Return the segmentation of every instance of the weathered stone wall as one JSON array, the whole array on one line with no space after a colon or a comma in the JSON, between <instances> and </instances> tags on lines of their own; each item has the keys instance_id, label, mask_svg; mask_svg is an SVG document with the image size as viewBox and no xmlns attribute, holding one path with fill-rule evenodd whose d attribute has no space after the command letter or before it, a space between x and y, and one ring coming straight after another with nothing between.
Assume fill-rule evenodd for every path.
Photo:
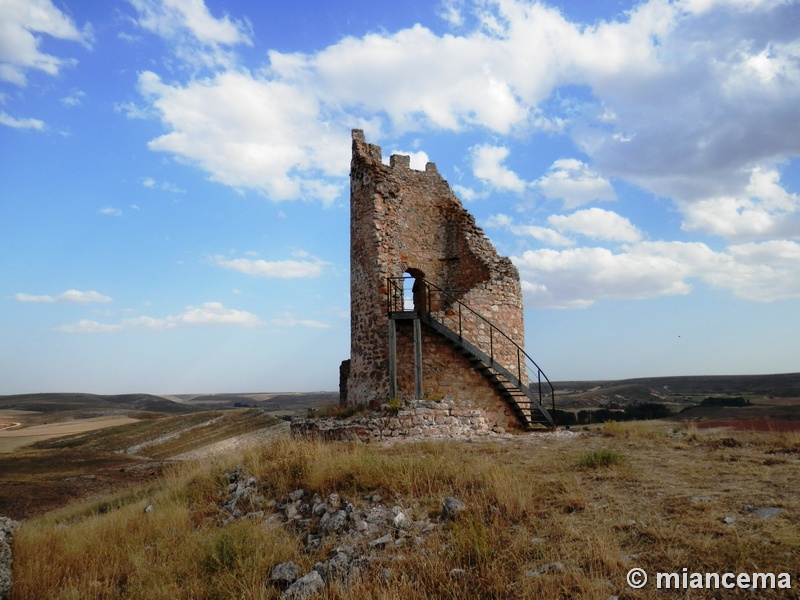
<instances>
[{"instance_id":1,"label":"weathered stone wall","mask_svg":"<svg viewBox=\"0 0 800 600\"><path fill-rule=\"evenodd\" d=\"M291 431L293 435L317 437L325 440L352 441L366 442L417 437L423 438L488 436L505 432L504 428L491 425L483 410L476 407L459 405L451 401L440 402L412 400L396 413L370 413L345 419L330 418L326 419L293 419L291 423Z\"/></svg>"},{"instance_id":2,"label":"weathered stone wall","mask_svg":"<svg viewBox=\"0 0 800 600\"><path fill-rule=\"evenodd\" d=\"M490 427L509 429L517 426L517 418L509 406L496 390L488 385L483 375L472 367L468 360L452 347L445 339L422 324L423 394L426 399L449 402L481 410L483 417ZM398 397L407 402L414 399L414 369L412 321L398 321L397 350L397 377Z\"/></svg>"},{"instance_id":3,"label":"weathered stone wall","mask_svg":"<svg viewBox=\"0 0 800 600\"><path fill-rule=\"evenodd\" d=\"M399 277L410 271L423 274L426 281L448 291L486 317L522 346L524 337L524 327L521 290L518 272L508 258L499 256L473 218L463 207L433 163L428 163L424 172L410 169L408 156L391 156L389 165L383 164L380 147L366 143L362 130L353 130L351 173L351 359L345 404L365 404L373 400L384 402L389 399L387 277ZM485 405L496 425L506 427L508 416L503 402L491 386L442 340L427 331L423 345L424 368L423 395L427 397L451 398ZM413 353L411 345L411 327L399 326L398 331L398 394L406 399L413 395ZM513 363L516 373L516 357L500 349L497 358L502 364ZM447 309L432 302L431 311Z\"/></svg>"}]
</instances>

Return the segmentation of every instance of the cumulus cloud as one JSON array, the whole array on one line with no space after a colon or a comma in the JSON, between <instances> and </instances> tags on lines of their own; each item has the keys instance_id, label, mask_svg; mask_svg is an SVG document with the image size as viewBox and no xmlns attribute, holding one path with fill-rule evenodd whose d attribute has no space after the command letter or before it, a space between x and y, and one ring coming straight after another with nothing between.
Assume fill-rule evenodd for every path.
<instances>
[{"instance_id":1,"label":"cumulus cloud","mask_svg":"<svg viewBox=\"0 0 800 600\"><path fill-rule=\"evenodd\" d=\"M170 192L171 193L184 194L187 192L178 186L168 182L158 181L150 177L142 179L142 185L147 188Z\"/></svg>"},{"instance_id":2,"label":"cumulus cloud","mask_svg":"<svg viewBox=\"0 0 800 600\"><path fill-rule=\"evenodd\" d=\"M86 95L84 91L78 90L73 90L71 93L64 97L60 100L62 105L69 108L77 107L81 105Z\"/></svg>"},{"instance_id":3,"label":"cumulus cloud","mask_svg":"<svg viewBox=\"0 0 800 600\"><path fill-rule=\"evenodd\" d=\"M99 302L103 303L112 301L111 297L97 292L93 290L89 291L82 291L71 289L56 296L46 295L33 295L25 293L19 293L15 294L14 298L21 302L54 303L77 303L82 304L86 303Z\"/></svg>"},{"instance_id":4,"label":"cumulus cloud","mask_svg":"<svg viewBox=\"0 0 800 600\"><path fill-rule=\"evenodd\" d=\"M570 209L597 200L616 200L616 195L609 181L590 169L588 165L577 159L561 159L554 162L547 173L532 184L547 198L553 200L562 200L565 208Z\"/></svg>"},{"instance_id":5,"label":"cumulus cloud","mask_svg":"<svg viewBox=\"0 0 800 600\"><path fill-rule=\"evenodd\" d=\"M113 207L102 207L97 213L106 216L122 217L123 213L121 209Z\"/></svg>"},{"instance_id":6,"label":"cumulus cloud","mask_svg":"<svg viewBox=\"0 0 800 600\"><path fill-rule=\"evenodd\" d=\"M575 239L569 234L578 234L591 239L622 243L638 242L642 237L642 232L626 218L614 212L596 208L578 210L568 215L551 215L546 220L548 227L533 224L523 225L517 224L510 216L503 214L492 215L484 223L484 227L503 229L517 236L534 238L545 244L553 246L575 246Z\"/></svg>"},{"instance_id":7,"label":"cumulus cloud","mask_svg":"<svg viewBox=\"0 0 800 600\"><path fill-rule=\"evenodd\" d=\"M348 173L349 159L340 149L349 147L349 133L343 129L335 129L322 122L322 114L317 98L306 90L280 82L256 78L249 74L229 71L210 78L194 80L184 86L166 84L153 72L141 73L139 80L140 91L151 100L162 121L172 131L149 142L150 149L176 155L206 171L212 180L237 188L258 190L273 200L304 198L330 203L339 195L344 182L330 183L329 177L343 178Z\"/></svg>"},{"instance_id":8,"label":"cumulus cloud","mask_svg":"<svg viewBox=\"0 0 800 600\"><path fill-rule=\"evenodd\" d=\"M74 64L74 60L55 56L41 51L42 35L46 35L56 39L89 44L92 30L88 27L82 31L78 29L71 19L55 6L51 0L4 0L0 5L0 79L19 86L25 86L27 82L26 72L33 69L53 76L58 75L62 67Z\"/></svg>"},{"instance_id":9,"label":"cumulus cloud","mask_svg":"<svg viewBox=\"0 0 800 600\"><path fill-rule=\"evenodd\" d=\"M535 306L545 308L581 308L589 306L598 300L619 299L641 299L688 293L691 289L685 280L690 271L686 266L669 257L628 252L615 254L606 248L578 248L561 251L546 249L527 251L512 260L520 271L527 300Z\"/></svg>"},{"instance_id":10,"label":"cumulus cloud","mask_svg":"<svg viewBox=\"0 0 800 600\"><path fill-rule=\"evenodd\" d=\"M330 328L330 324L321 321L305 319L299 319L288 313L287 313L279 317L272 320L272 324L284 327L302 327L316 329L326 329Z\"/></svg>"},{"instance_id":11,"label":"cumulus cloud","mask_svg":"<svg viewBox=\"0 0 800 600\"><path fill-rule=\"evenodd\" d=\"M177 56L188 64L199 66L232 66L236 61L229 48L238 45L252 45L252 33L250 24L246 21L235 20L226 15L221 18L216 18L210 13L203 0L128 0L138 12L137 24L144 29L156 34L174 44Z\"/></svg>"},{"instance_id":12,"label":"cumulus cloud","mask_svg":"<svg viewBox=\"0 0 800 600\"><path fill-rule=\"evenodd\" d=\"M520 271L527 302L533 306L544 308L583 308L603 300L640 299L685 294L692 290L692 282L702 282L715 288L727 290L744 299L765 302L800 297L800 244L789 241L772 241L731 246L720 253L699 242L640 242L615 253L606 248L588 247L558 251L549 249L531 250L511 258Z\"/></svg>"},{"instance_id":13,"label":"cumulus cloud","mask_svg":"<svg viewBox=\"0 0 800 600\"><path fill-rule=\"evenodd\" d=\"M587 24L571 22L560 12L541 3L518 0L492 0L474 3L447 1L439 11L459 32L440 35L423 26L346 38L315 53L269 52L269 64L259 71L251 72L226 66L207 78L165 85L155 73L142 73L139 88L169 132L151 142L151 149L169 153L200 167L214 180L241 189L256 189L272 199L317 198L330 202L342 189L347 170L347 129L367 126L374 138L426 130L480 130L496 136L524 135L542 128L567 133L587 158L558 160L533 186L547 198L562 200L568 210L594 200L613 200L616 196L610 181L615 177L681 202L739 196L748 182L747 169L800 153L800 44L795 26L800 10L795 2L685 0L681 2L647 1L611 20ZM495 143L476 147L475 175L499 189L520 193L528 182L503 164L509 146ZM175 0L168 20L163 14L148 27L161 32L155 22L180 23L195 39L218 44L247 43L249 33L241 22L223 19L230 38L193 28ZM561 90L583 89L565 108L545 104ZM134 0L144 23L150 23L149 0Z\"/></svg>"},{"instance_id":14,"label":"cumulus cloud","mask_svg":"<svg viewBox=\"0 0 800 600\"><path fill-rule=\"evenodd\" d=\"M587 72L585 76L606 112L610 109L615 118L601 123L587 110L583 125L574 129L575 139L602 172L629 180L656 194L687 202L713 197L740 195L748 180L751 165L766 164L800 152L800 56L796 27L788 25L800 16L798 3L752 3L741 3L734 9L726 3L709 3L706 9L689 16L682 13L680 3L666 5L673 26L662 36L650 70L638 74Z\"/></svg>"},{"instance_id":15,"label":"cumulus cloud","mask_svg":"<svg viewBox=\"0 0 800 600\"><path fill-rule=\"evenodd\" d=\"M500 146L478 145L471 149L473 174L477 177L496 189L502 191L510 191L521 195L526 187L525 181L501 163L509 156L509 148Z\"/></svg>"},{"instance_id":16,"label":"cumulus cloud","mask_svg":"<svg viewBox=\"0 0 800 600\"><path fill-rule=\"evenodd\" d=\"M26 129L45 130L45 123L39 119L29 118L18 119L4 112L0 112L0 124L17 129Z\"/></svg>"},{"instance_id":17,"label":"cumulus cloud","mask_svg":"<svg viewBox=\"0 0 800 600\"><path fill-rule=\"evenodd\" d=\"M758 239L783 236L796 238L800 236L800 195L787 192L780 184L780 173L775 169L757 167L752 169L749 182L740 196L723 196L703 199L692 202L683 202L678 205L684 217L682 228L686 231L697 231L735 240Z\"/></svg>"},{"instance_id":18,"label":"cumulus cloud","mask_svg":"<svg viewBox=\"0 0 800 600\"><path fill-rule=\"evenodd\" d=\"M642 232L626 218L614 212L596 208L591 208L577 211L568 215L551 215L548 219L548 223L554 228L561 232L577 233L593 239L623 242L635 242L641 240Z\"/></svg>"},{"instance_id":19,"label":"cumulus cloud","mask_svg":"<svg viewBox=\"0 0 800 600\"><path fill-rule=\"evenodd\" d=\"M267 278L315 278L322 274L325 263L321 261L297 260L269 261L261 259L228 258L219 255L211 256L211 261L214 265L248 275Z\"/></svg>"},{"instance_id":20,"label":"cumulus cloud","mask_svg":"<svg viewBox=\"0 0 800 600\"><path fill-rule=\"evenodd\" d=\"M144 316L124 319L118 323L108 324L86 319L59 327L58 331L65 333L106 333L143 330L169 330L189 327L208 326L253 327L261 324L260 319L252 313L224 307L222 303L216 302L207 302L198 307L188 306L180 314L159 318Z\"/></svg>"},{"instance_id":21,"label":"cumulus cloud","mask_svg":"<svg viewBox=\"0 0 800 600\"><path fill-rule=\"evenodd\" d=\"M574 245L574 240L565 236L554 229L537 225L521 225L515 224L512 218L504 214L497 214L489 217L484 223L484 227L491 229L491 228L504 229L518 236L529 237L533 238L546 245L553 246L570 246Z\"/></svg>"},{"instance_id":22,"label":"cumulus cloud","mask_svg":"<svg viewBox=\"0 0 800 600\"><path fill-rule=\"evenodd\" d=\"M469 125L487 126L494 131L508 134L514 124L525 121L526 113L505 73L505 61L514 59L506 54L506 50L478 31L467 36L437 35L426 27L416 26L393 33L371 33L360 39L349 37L314 54L270 53L271 72L278 78L315 92L333 106L357 110L360 114L385 115L388 125L397 133L429 128L459 131Z\"/></svg>"}]
</instances>

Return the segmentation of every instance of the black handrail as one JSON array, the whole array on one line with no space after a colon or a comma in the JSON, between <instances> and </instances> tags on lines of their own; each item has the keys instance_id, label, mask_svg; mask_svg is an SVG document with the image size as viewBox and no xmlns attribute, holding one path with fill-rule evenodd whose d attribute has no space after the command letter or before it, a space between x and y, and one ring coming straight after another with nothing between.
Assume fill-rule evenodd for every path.
<instances>
[{"instance_id":1,"label":"black handrail","mask_svg":"<svg viewBox=\"0 0 800 600\"><path fill-rule=\"evenodd\" d=\"M500 345L511 350L507 354L508 359L516 355L516 376L520 383L525 384L530 388L530 381L536 380L540 407L546 394L550 396L552 409L555 410L555 399L554 388L544 372L519 344L485 317L457 298L452 291L445 290L425 280L416 280L424 284L425 300L424 312L427 316L454 331L460 339L466 339L489 356L493 365L496 361L496 355L502 354L502 350L496 354L496 338L499 338ZM407 310L405 306L404 283L408 278L400 277L387 277L387 309L389 313L399 313L417 312ZM464 312L473 317L479 329L488 329L488 352L486 352L486 341L481 339L480 334L465 327ZM513 374L512 365L497 361L497 363ZM440 301L436 310L432 301L438 298ZM447 315L457 311L457 317ZM453 327L448 327L448 320L453 323Z\"/></svg>"}]
</instances>

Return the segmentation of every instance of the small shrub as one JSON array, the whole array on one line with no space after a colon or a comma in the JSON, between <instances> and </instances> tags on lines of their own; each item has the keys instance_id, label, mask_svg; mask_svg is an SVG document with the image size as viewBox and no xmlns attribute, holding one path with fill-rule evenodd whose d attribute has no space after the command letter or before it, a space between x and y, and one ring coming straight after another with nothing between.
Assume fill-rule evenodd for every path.
<instances>
[{"instance_id":1,"label":"small shrub","mask_svg":"<svg viewBox=\"0 0 800 600\"><path fill-rule=\"evenodd\" d=\"M309 418L328 418L345 419L368 412L368 408L364 404L360 404L348 406L342 406L338 404L331 404L333 405L324 406L317 409L309 409Z\"/></svg>"},{"instance_id":2,"label":"small shrub","mask_svg":"<svg viewBox=\"0 0 800 600\"><path fill-rule=\"evenodd\" d=\"M227 533L223 532L213 543L209 549L206 555L202 557L200 564L204 571L209 574L213 574L221 570L232 570L235 565L237 557L237 550L231 538Z\"/></svg>"},{"instance_id":3,"label":"small shrub","mask_svg":"<svg viewBox=\"0 0 800 600\"><path fill-rule=\"evenodd\" d=\"M609 437L624 437L627 430L626 426L624 424L617 421L607 421L603 424L602 431L602 435Z\"/></svg>"},{"instance_id":4,"label":"small shrub","mask_svg":"<svg viewBox=\"0 0 800 600\"><path fill-rule=\"evenodd\" d=\"M389 400L385 407L388 412L396 414L403 408L403 401L396 397Z\"/></svg>"},{"instance_id":5,"label":"small shrub","mask_svg":"<svg viewBox=\"0 0 800 600\"><path fill-rule=\"evenodd\" d=\"M613 450L605 449L599 449L582 455L578 463L580 467L585 468L593 468L609 467L613 465L618 464L624 461L624 457Z\"/></svg>"},{"instance_id":6,"label":"small shrub","mask_svg":"<svg viewBox=\"0 0 800 600\"><path fill-rule=\"evenodd\" d=\"M457 563L473 567L484 564L492 558L494 552L488 537L487 527L481 519L474 515L466 515L461 519L455 522L452 527L453 541L453 548Z\"/></svg>"}]
</instances>

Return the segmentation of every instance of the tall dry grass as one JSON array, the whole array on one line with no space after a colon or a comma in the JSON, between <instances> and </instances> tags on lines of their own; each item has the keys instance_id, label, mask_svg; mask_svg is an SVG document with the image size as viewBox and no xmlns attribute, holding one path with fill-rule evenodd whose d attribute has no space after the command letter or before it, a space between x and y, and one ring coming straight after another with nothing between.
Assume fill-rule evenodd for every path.
<instances>
[{"instance_id":1,"label":"tall dry grass","mask_svg":"<svg viewBox=\"0 0 800 600\"><path fill-rule=\"evenodd\" d=\"M793 437L771 433L672 432L669 425L621 424L573 439L522 437L492 442L430 442L384 446L281 439L207 464L195 463L175 467L156 486L80 504L25 522L15 541L13 600L92 598L190 599L277 598L280 592L266 584L272 566L291 559L308 571L316 561L330 558L330 545L310 553L303 548L303 535L269 519L219 526L217 518L224 473L237 466L259 480L263 496L273 499L299 488L324 496L335 492L357 505L376 493L389 505L400 505L415 518L438 518L443 497L456 496L469 507L457 522L444 522L420 544L388 549L347 588L331 584L322 598L580 598L605 600L613 594L626 598L663 598L655 589L629 590L624 579L629 568L636 566L655 571L698 570L748 572L758 569L791 572L796 579L800 565L800 504L795 493L800 485L800 446ZM778 506L783 512L774 519L760 520L742 511L744 504ZM625 460L587 466L580 459L601 449ZM679 597L704 598L710 594L688 590ZM788 597L767 592L759 598ZM725 516L736 516L733 523L722 522Z\"/></svg>"}]
</instances>

